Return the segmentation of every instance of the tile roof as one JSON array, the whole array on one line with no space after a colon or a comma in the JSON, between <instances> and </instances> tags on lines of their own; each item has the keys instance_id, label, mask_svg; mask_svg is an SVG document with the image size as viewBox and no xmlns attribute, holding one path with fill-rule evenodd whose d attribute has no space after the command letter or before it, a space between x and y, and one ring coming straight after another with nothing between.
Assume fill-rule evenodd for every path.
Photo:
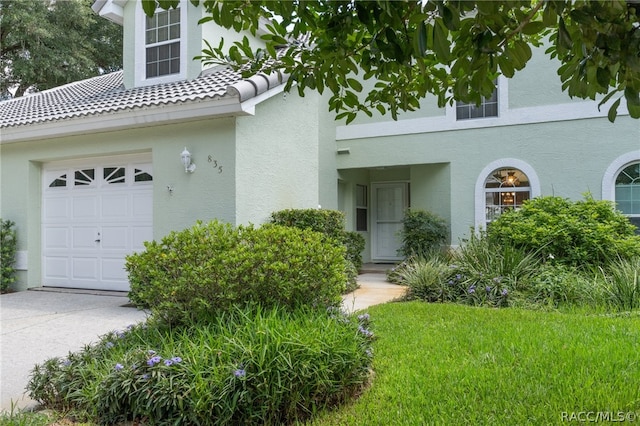
<instances>
[{"instance_id":1,"label":"tile roof","mask_svg":"<svg viewBox=\"0 0 640 426\"><path fill-rule=\"evenodd\" d=\"M92 115L97 115L120 111L199 101L207 99L228 98L236 97L242 102L280 84L285 80L278 74L259 74L244 80L239 73L223 66L201 72L200 76L194 79L127 89L123 85L123 73L120 71L87 79L18 98L0 102L0 128L14 127Z\"/></svg>"}]
</instances>

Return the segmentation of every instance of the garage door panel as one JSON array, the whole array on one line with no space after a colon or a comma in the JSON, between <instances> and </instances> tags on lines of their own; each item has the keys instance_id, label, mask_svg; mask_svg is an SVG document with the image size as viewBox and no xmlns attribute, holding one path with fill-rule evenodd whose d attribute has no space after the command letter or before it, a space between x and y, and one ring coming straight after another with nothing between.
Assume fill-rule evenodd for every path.
<instances>
[{"instance_id":1,"label":"garage door panel","mask_svg":"<svg viewBox=\"0 0 640 426\"><path fill-rule=\"evenodd\" d=\"M97 250L99 247L99 242L95 240L98 240L101 238L99 228L97 227L73 227L73 244L72 248L74 249Z\"/></svg>"},{"instance_id":2,"label":"garage door panel","mask_svg":"<svg viewBox=\"0 0 640 426\"><path fill-rule=\"evenodd\" d=\"M50 220L61 219L67 219L69 216L69 198L50 197L44 199L43 208L43 218L45 222Z\"/></svg>"},{"instance_id":3,"label":"garage door panel","mask_svg":"<svg viewBox=\"0 0 640 426\"><path fill-rule=\"evenodd\" d=\"M46 271L45 275L45 279L67 279L69 275L69 261L68 257L62 257L48 256L44 258L44 270Z\"/></svg>"},{"instance_id":4,"label":"garage door panel","mask_svg":"<svg viewBox=\"0 0 640 426\"><path fill-rule=\"evenodd\" d=\"M141 251L145 249L144 244L145 241L151 241L153 238L153 230L151 226L134 226L132 234L133 236L132 246L132 250L137 251Z\"/></svg>"},{"instance_id":5,"label":"garage door panel","mask_svg":"<svg viewBox=\"0 0 640 426\"><path fill-rule=\"evenodd\" d=\"M125 263L124 259L120 258L102 258L102 279L110 281L120 281L127 280L127 274L125 268Z\"/></svg>"},{"instance_id":6,"label":"garage door panel","mask_svg":"<svg viewBox=\"0 0 640 426\"><path fill-rule=\"evenodd\" d=\"M133 216L137 218L151 218L153 213L153 207L152 196L153 196L151 191L146 191L144 192L137 192L133 194Z\"/></svg>"},{"instance_id":7,"label":"garage door panel","mask_svg":"<svg viewBox=\"0 0 640 426\"><path fill-rule=\"evenodd\" d=\"M129 247L129 227L125 226L102 226L102 233L101 248L105 250L127 250Z\"/></svg>"},{"instance_id":8,"label":"garage door panel","mask_svg":"<svg viewBox=\"0 0 640 426\"><path fill-rule=\"evenodd\" d=\"M121 194L113 195L102 195L102 218L127 218L129 215L129 194Z\"/></svg>"},{"instance_id":9,"label":"garage door panel","mask_svg":"<svg viewBox=\"0 0 640 426\"><path fill-rule=\"evenodd\" d=\"M98 219L98 197L95 195L91 196L77 196L73 197L72 206L73 204L72 213L72 217L75 219Z\"/></svg>"},{"instance_id":10,"label":"garage door panel","mask_svg":"<svg viewBox=\"0 0 640 426\"><path fill-rule=\"evenodd\" d=\"M77 280L79 279L84 280L93 280L97 281L99 278L99 267L98 259L94 257L89 258L74 257L72 261L72 279Z\"/></svg>"},{"instance_id":11,"label":"garage door panel","mask_svg":"<svg viewBox=\"0 0 640 426\"><path fill-rule=\"evenodd\" d=\"M58 249L62 250L66 250L70 248L69 227L65 226L59 227L49 227L45 229L44 236L43 247L48 250Z\"/></svg>"}]
</instances>

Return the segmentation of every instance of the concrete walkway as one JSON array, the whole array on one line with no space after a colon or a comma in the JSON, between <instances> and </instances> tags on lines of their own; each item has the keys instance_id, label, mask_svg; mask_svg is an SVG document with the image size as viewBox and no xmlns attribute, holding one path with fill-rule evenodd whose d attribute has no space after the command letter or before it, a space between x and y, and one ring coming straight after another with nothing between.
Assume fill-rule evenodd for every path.
<instances>
[{"instance_id":1,"label":"concrete walkway","mask_svg":"<svg viewBox=\"0 0 640 426\"><path fill-rule=\"evenodd\" d=\"M343 309L347 312L353 312L365 309L370 306L383 303L397 299L403 296L406 290L406 287L390 283L386 279L384 274L376 273L365 273L358 276L359 288L353 292L343 296Z\"/></svg>"},{"instance_id":2,"label":"concrete walkway","mask_svg":"<svg viewBox=\"0 0 640 426\"><path fill-rule=\"evenodd\" d=\"M97 341L99 337L112 331L125 329L127 325L145 321L146 313L131 307L125 293L79 291L50 291L40 290L0 295L0 411L10 410L14 403L16 408L32 407L35 403L25 395L25 387L28 382L30 373L34 366L52 357L65 357L70 352L80 350L86 345ZM402 295L405 288L386 282L383 273L365 273L358 277L361 288L343 297L343 306L346 311L352 312L394 299Z\"/></svg>"}]
</instances>

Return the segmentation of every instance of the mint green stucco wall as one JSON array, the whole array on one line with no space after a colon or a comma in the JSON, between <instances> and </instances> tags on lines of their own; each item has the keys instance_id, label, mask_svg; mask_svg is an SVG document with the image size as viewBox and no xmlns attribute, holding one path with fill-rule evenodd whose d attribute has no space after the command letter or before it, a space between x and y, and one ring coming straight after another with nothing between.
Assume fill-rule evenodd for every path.
<instances>
[{"instance_id":1,"label":"mint green stucco wall","mask_svg":"<svg viewBox=\"0 0 640 426\"><path fill-rule=\"evenodd\" d=\"M318 154L319 144L318 97L312 95L301 98L296 94L290 93L277 95L256 106L256 116L241 117L237 119L237 158L236 179L237 191L236 222L260 224L268 220L270 214L275 210L294 208L317 208L319 201L319 186L318 181L319 165Z\"/></svg>"},{"instance_id":2,"label":"mint green stucco wall","mask_svg":"<svg viewBox=\"0 0 640 426\"><path fill-rule=\"evenodd\" d=\"M623 115L613 125L603 118L541 123L515 126L503 126L397 136L377 137L338 141L338 148L350 147L350 154L338 156L336 165L341 171L341 176L348 176L345 169L371 169L371 182L378 181L377 168L397 165L412 166L411 171L412 205L420 202L426 206L447 205L446 197L450 197L450 213L452 245L469 233L470 227L474 225L475 199L475 184L483 168L493 161L505 158L516 158L532 166L540 179L542 195L556 195L579 200L587 190L600 199L602 181L605 171L614 160L623 154L636 150L640 152L640 123ZM440 213L446 217L448 209L444 208ZM446 195L449 180L450 193ZM394 175L388 180L398 180ZM421 202L419 194L425 198Z\"/></svg>"},{"instance_id":3,"label":"mint green stucco wall","mask_svg":"<svg viewBox=\"0 0 640 426\"><path fill-rule=\"evenodd\" d=\"M557 59L552 59L544 53L545 47L534 48L532 57L524 69L516 72L514 78L510 79L508 84L509 88L509 108L518 108L531 106L550 105L562 103L581 102L579 99L572 100L567 93L562 91L562 87L560 79L557 73L557 69L561 65Z\"/></svg>"},{"instance_id":4,"label":"mint green stucco wall","mask_svg":"<svg viewBox=\"0 0 640 426\"><path fill-rule=\"evenodd\" d=\"M196 220L210 220L215 218L233 223L235 219L235 119L226 118L150 127L131 130L56 138L42 141L33 141L2 145L0 155L2 182L0 217L15 221L18 234L18 250L28 252L28 270L19 274L20 281L15 288L40 287L41 271L41 225L42 175L43 163L60 160L150 152L152 157L154 184L153 216L154 238L158 239L170 232L193 225ZM180 155L185 146L190 150L197 168L194 174L186 174L180 160ZM209 166L208 155L213 155L223 167L222 172ZM169 193L168 186L174 190Z\"/></svg>"}]
</instances>

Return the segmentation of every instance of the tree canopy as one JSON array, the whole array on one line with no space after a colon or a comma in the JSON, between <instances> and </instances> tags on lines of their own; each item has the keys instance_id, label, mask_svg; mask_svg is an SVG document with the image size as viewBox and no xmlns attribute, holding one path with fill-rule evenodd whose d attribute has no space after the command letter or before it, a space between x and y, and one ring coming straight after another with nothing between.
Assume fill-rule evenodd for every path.
<instances>
[{"instance_id":1,"label":"tree canopy","mask_svg":"<svg viewBox=\"0 0 640 426\"><path fill-rule=\"evenodd\" d=\"M96 16L91 9L92 0L67 0L63 1L43 0L0 1L0 97L10 97L10 89L16 97L23 95L27 90L43 90L78 80L117 70L122 68L122 28L118 25Z\"/></svg>"},{"instance_id":2,"label":"tree canopy","mask_svg":"<svg viewBox=\"0 0 640 426\"><path fill-rule=\"evenodd\" d=\"M200 59L209 64L228 64L248 75L260 71L280 70L290 75L286 90L295 84L302 95L307 88L322 92L328 88L331 93L329 107L349 123L359 113L370 115L375 108L382 114L389 112L395 120L399 111L410 111L419 108L420 100L429 94L434 95L441 107L454 100L480 103L483 96L491 96L498 74L510 77L525 67L532 56L532 47L545 46L550 57L558 60L558 73L563 88L570 97L599 100L599 107L607 103L609 120L614 121L621 102L625 103L631 117L640 119L640 0L510 0L500 1L470 0L384 0L366 1L314 0L276 1L230 0L190 0L195 4L203 4L208 14L201 22L213 21L224 27L256 34L260 27L269 30L260 37L266 42L266 48L253 49L246 38L225 50L223 43L205 49ZM142 0L146 14L153 14L156 8L177 7L179 0ZM375 86L363 94L362 80L375 79ZM288 46L284 54L276 52L280 46Z\"/></svg>"}]
</instances>

